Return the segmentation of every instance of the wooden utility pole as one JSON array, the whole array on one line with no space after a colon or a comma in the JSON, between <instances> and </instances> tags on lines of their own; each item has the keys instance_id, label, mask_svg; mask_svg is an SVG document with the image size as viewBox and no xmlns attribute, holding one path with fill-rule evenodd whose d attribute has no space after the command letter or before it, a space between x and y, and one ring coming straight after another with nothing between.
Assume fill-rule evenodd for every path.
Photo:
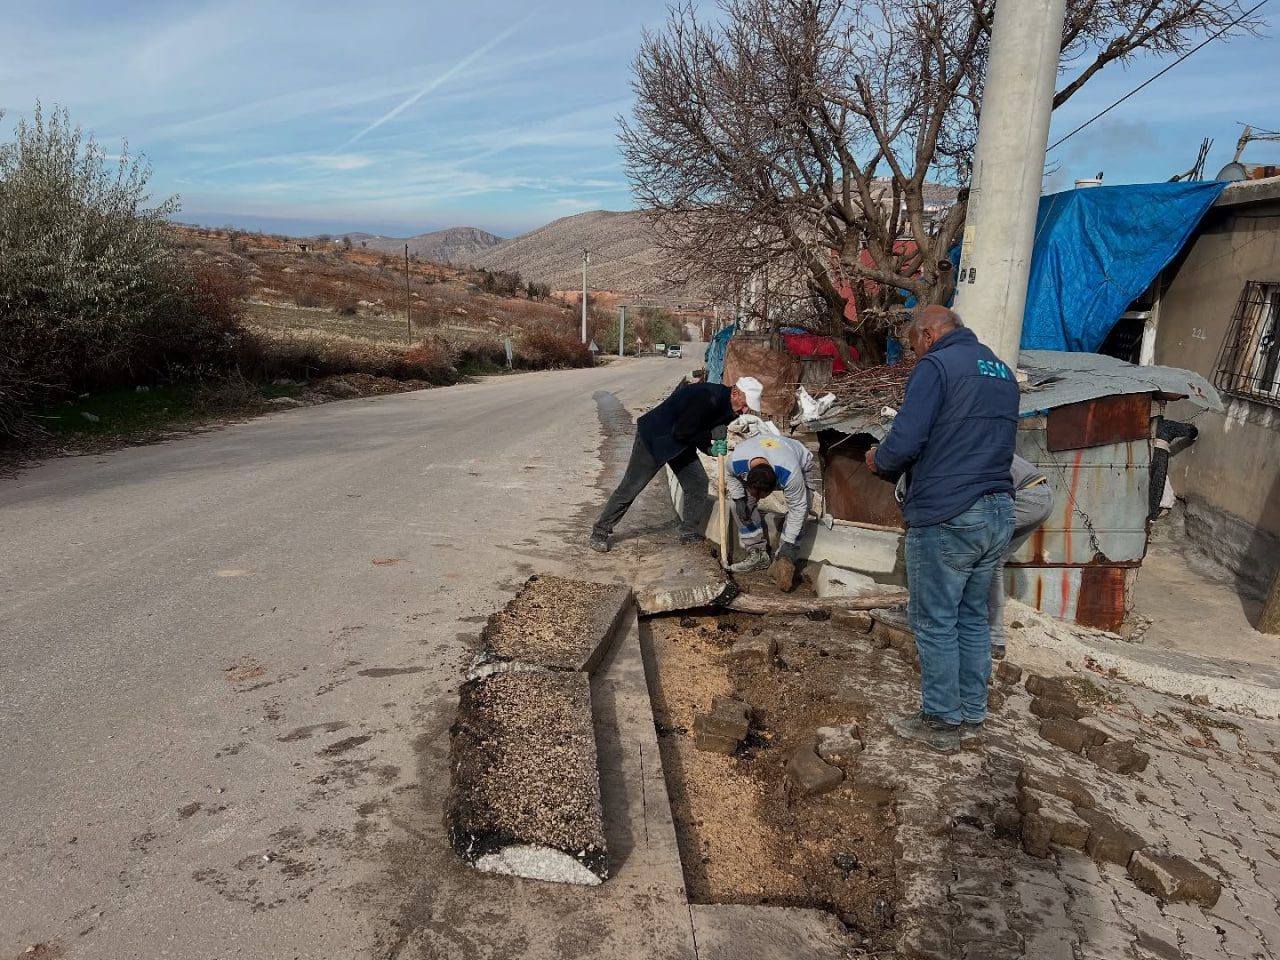
<instances>
[{"instance_id":1,"label":"wooden utility pole","mask_svg":"<svg viewBox=\"0 0 1280 960\"><path fill-rule=\"evenodd\" d=\"M409 247L406 242L405 247L406 292L406 307L408 334L408 340L412 343L411 297L409 262Z\"/></svg>"},{"instance_id":2,"label":"wooden utility pole","mask_svg":"<svg viewBox=\"0 0 1280 960\"><path fill-rule=\"evenodd\" d=\"M1258 631L1265 634L1280 636L1280 571L1278 571L1272 581L1270 589L1257 625Z\"/></svg>"}]
</instances>

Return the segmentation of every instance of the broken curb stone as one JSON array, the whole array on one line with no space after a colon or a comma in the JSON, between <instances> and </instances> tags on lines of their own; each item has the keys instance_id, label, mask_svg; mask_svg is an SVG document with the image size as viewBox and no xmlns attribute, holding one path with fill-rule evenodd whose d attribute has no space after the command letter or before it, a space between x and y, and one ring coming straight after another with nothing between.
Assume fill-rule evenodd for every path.
<instances>
[{"instance_id":1,"label":"broken curb stone","mask_svg":"<svg viewBox=\"0 0 1280 960\"><path fill-rule=\"evenodd\" d=\"M450 765L453 775L446 820L451 843L458 855L479 870L541 880L595 885L609 874L588 676L580 672L503 672L462 684L457 719L452 729Z\"/></svg>"},{"instance_id":2,"label":"broken curb stone","mask_svg":"<svg viewBox=\"0 0 1280 960\"><path fill-rule=\"evenodd\" d=\"M1110 741L1089 746L1086 751L1086 757L1098 766L1115 773L1122 774L1141 773L1146 767L1150 758L1148 754L1134 746L1131 741Z\"/></svg>"},{"instance_id":3,"label":"broken curb stone","mask_svg":"<svg viewBox=\"0 0 1280 960\"><path fill-rule=\"evenodd\" d=\"M1033 673L1027 675L1024 686L1027 692L1034 697L1045 696L1060 699L1071 699L1075 698L1075 693L1062 677L1047 677Z\"/></svg>"},{"instance_id":4,"label":"broken curb stone","mask_svg":"<svg viewBox=\"0 0 1280 960\"><path fill-rule=\"evenodd\" d=\"M797 797L804 797L824 794L837 788L843 782L843 772L818 756L813 745L804 745L794 750L786 768L786 773L793 795Z\"/></svg>"},{"instance_id":5,"label":"broken curb stone","mask_svg":"<svg viewBox=\"0 0 1280 960\"><path fill-rule=\"evenodd\" d=\"M1217 902L1221 893L1221 883L1184 858L1144 851L1136 851L1128 863L1128 872L1139 888L1168 902L1195 902L1206 908L1212 908Z\"/></svg>"},{"instance_id":6,"label":"broken curb stone","mask_svg":"<svg viewBox=\"0 0 1280 960\"><path fill-rule=\"evenodd\" d=\"M1095 805L1093 796L1082 781L1068 775L1054 773L1029 763L1023 766L1015 783L1019 791L1028 789L1058 796L1074 807L1092 809Z\"/></svg>"},{"instance_id":7,"label":"broken curb stone","mask_svg":"<svg viewBox=\"0 0 1280 960\"><path fill-rule=\"evenodd\" d=\"M1071 807L1058 798L1040 795L1046 802L1040 803L1034 810L1025 813L1022 822L1024 849L1036 856L1047 857L1047 844L1051 842L1059 846L1083 849L1089 839L1090 827Z\"/></svg>"},{"instance_id":8,"label":"broken curb stone","mask_svg":"<svg viewBox=\"0 0 1280 960\"><path fill-rule=\"evenodd\" d=\"M824 759L834 756L852 756L862 752L864 745L859 735L859 729L855 723L846 725L821 727L816 730L817 744L817 754Z\"/></svg>"}]
</instances>

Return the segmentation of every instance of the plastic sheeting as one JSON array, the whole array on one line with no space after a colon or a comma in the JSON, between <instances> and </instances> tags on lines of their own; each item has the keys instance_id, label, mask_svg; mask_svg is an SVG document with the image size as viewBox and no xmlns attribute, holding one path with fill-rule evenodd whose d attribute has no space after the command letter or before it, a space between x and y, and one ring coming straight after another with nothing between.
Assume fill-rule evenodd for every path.
<instances>
[{"instance_id":1,"label":"plastic sheeting","mask_svg":"<svg viewBox=\"0 0 1280 960\"><path fill-rule=\"evenodd\" d=\"M1021 348L1095 353L1127 307L1145 291L1158 274L1180 251L1203 216L1227 184L1222 181L1144 184L1076 189L1040 198Z\"/></svg>"},{"instance_id":2,"label":"plastic sheeting","mask_svg":"<svg viewBox=\"0 0 1280 960\"><path fill-rule=\"evenodd\" d=\"M735 325L731 324L713 335L704 355L707 378L707 382L714 383L722 383L725 356L729 341L735 330Z\"/></svg>"}]
</instances>

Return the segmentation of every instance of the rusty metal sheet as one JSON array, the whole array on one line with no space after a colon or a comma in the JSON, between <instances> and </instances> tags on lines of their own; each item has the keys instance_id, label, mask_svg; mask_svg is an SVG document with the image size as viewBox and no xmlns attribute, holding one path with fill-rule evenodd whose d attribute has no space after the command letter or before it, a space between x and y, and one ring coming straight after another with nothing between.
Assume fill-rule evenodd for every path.
<instances>
[{"instance_id":1,"label":"rusty metal sheet","mask_svg":"<svg viewBox=\"0 0 1280 960\"><path fill-rule=\"evenodd\" d=\"M1006 575L1010 595L1044 613L1054 617L1102 630L1118 631L1132 605L1132 593L1137 571L1135 567L1100 566L1063 568L1006 567Z\"/></svg>"},{"instance_id":2,"label":"rusty metal sheet","mask_svg":"<svg viewBox=\"0 0 1280 960\"><path fill-rule=\"evenodd\" d=\"M1149 502L1150 443L1147 439L1067 451L1049 452L1044 429L1019 429L1017 440L1017 452L1042 470L1054 492L1054 510L1046 522L1011 559L1015 563L1055 566L1082 566L1100 562L1120 565L1140 563L1146 552Z\"/></svg>"},{"instance_id":3,"label":"rusty metal sheet","mask_svg":"<svg viewBox=\"0 0 1280 960\"><path fill-rule=\"evenodd\" d=\"M865 453L872 443L866 435L852 437L827 450L823 464L823 491L827 510L837 519L891 526L902 526L903 519L894 495L894 486L870 471L865 464Z\"/></svg>"},{"instance_id":4,"label":"rusty metal sheet","mask_svg":"<svg viewBox=\"0 0 1280 960\"><path fill-rule=\"evenodd\" d=\"M1055 408L1049 411L1047 422L1047 448L1051 451L1064 451L1150 438L1151 394L1135 393L1096 398Z\"/></svg>"}]
</instances>

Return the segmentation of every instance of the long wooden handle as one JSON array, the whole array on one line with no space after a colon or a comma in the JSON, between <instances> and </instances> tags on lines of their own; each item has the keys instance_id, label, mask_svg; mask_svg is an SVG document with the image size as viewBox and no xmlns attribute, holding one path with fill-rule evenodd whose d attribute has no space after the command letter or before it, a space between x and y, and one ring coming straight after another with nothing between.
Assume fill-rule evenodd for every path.
<instances>
[{"instance_id":1,"label":"long wooden handle","mask_svg":"<svg viewBox=\"0 0 1280 960\"><path fill-rule=\"evenodd\" d=\"M757 614L802 614L819 610L833 611L837 610L862 611L906 605L908 592L903 590L862 597L806 598L760 596L739 594L721 605L728 609Z\"/></svg>"},{"instance_id":2,"label":"long wooden handle","mask_svg":"<svg viewBox=\"0 0 1280 960\"><path fill-rule=\"evenodd\" d=\"M720 548L721 562L724 567L728 565L728 519L726 507L726 474L725 455L721 454L718 457L718 489Z\"/></svg>"}]
</instances>

